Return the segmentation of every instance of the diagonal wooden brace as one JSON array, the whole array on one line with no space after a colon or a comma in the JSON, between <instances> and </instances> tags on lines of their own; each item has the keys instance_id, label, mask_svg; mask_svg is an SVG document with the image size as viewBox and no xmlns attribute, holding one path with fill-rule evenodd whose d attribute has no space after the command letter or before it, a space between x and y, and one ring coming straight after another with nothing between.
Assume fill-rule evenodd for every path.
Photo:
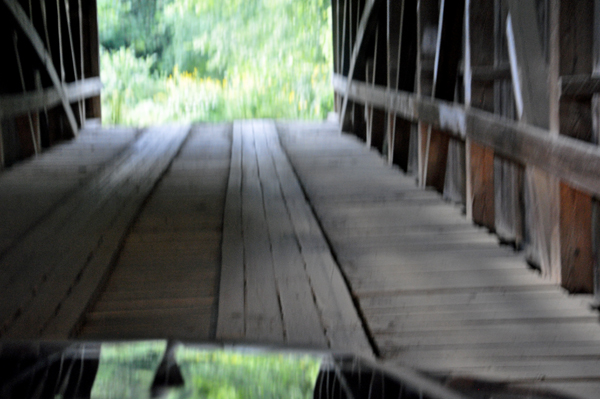
<instances>
[{"instance_id":1,"label":"diagonal wooden brace","mask_svg":"<svg viewBox=\"0 0 600 399\"><path fill-rule=\"evenodd\" d=\"M77 136L78 132L78 126L73 112L66 95L65 91L51 58L44 45L42 40L20 4L15 0L1 0L13 16L15 20L25 35L29 40L45 68L59 96L68 120L69 127L73 136Z\"/></svg>"}]
</instances>

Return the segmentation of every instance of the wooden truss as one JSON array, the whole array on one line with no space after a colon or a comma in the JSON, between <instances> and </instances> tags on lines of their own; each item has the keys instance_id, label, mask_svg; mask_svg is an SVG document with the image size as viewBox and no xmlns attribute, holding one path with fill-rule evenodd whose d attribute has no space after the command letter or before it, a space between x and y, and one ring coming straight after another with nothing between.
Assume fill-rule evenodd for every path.
<instances>
[{"instance_id":1,"label":"wooden truss","mask_svg":"<svg viewBox=\"0 0 600 399\"><path fill-rule=\"evenodd\" d=\"M10 134L18 137L16 147L11 150L3 148L5 140L2 136L4 123L0 127L0 169L4 166L7 152L22 152L18 147L31 146L35 153L39 152L43 141L40 124L40 112L43 112L47 124L62 126L64 121L66 136L75 136L87 117L100 117L99 97L102 86L99 78L97 25L95 1L72 0L58 0L55 4L51 2L20 2L16 0L1 0L0 5L3 24L10 35L4 35L3 50L14 54L5 61L8 65L4 76L6 82L18 82L18 84L6 84L0 92L0 122L13 121L7 125L12 127ZM63 115L47 112L59 105ZM25 137L31 135L28 143L18 143ZM30 123L19 123L24 118Z\"/></svg>"},{"instance_id":2,"label":"wooden truss","mask_svg":"<svg viewBox=\"0 0 600 399\"><path fill-rule=\"evenodd\" d=\"M416 177L420 185L434 187L449 200L463 204L468 217L498 234L501 240L526 250L528 260L546 276L574 292L598 292L598 261L599 213L596 198L600 196L600 150L598 146L598 96L600 83L596 74L600 68L599 1L551 0L540 2L512 0L464 0L460 1L416 0L333 0L334 85L341 128L363 138L367 144L377 147L389 160Z\"/></svg>"}]
</instances>

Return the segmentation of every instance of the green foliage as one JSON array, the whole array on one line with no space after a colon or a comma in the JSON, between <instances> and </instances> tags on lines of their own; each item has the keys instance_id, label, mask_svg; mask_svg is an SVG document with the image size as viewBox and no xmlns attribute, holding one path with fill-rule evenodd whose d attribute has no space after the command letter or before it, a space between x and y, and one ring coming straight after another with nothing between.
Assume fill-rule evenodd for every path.
<instances>
[{"instance_id":1,"label":"green foliage","mask_svg":"<svg viewBox=\"0 0 600 399\"><path fill-rule=\"evenodd\" d=\"M166 347L166 341L141 342L106 344L102 344L100 355L100 363L90 397L107 399L114 398L138 398L149 397L149 389Z\"/></svg>"},{"instance_id":2,"label":"green foliage","mask_svg":"<svg viewBox=\"0 0 600 399\"><path fill-rule=\"evenodd\" d=\"M308 399L313 397L313 391L320 366L321 359L313 356L270 353L247 353L224 351L210 351L188 348L183 348L177 352L177 357L186 385L185 389L170 396L174 398L184 398L192 397L216 399L238 399L273 398Z\"/></svg>"},{"instance_id":3,"label":"green foliage","mask_svg":"<svg viewBox=\"0 0 600 399\"><path fill-rule=\"evenodd\" d=\"M330 80L332 57L330 1L326 0L152 0L99 0L99 7L102 45L106 48L102 55L102 75L105 86L103 101L105 123L148 124L177 120L200 121L216 121L243 118L288 118L323 119L333 107L333 95Z\"/></svg>"},{"instance_id":4,"label":"green foliage","mask_svg":"<svg viewBox=\"0 0 600 399\"><path fill-rule=\"evenodd\" d=\"M182 388L174 388L167 392L167 398L245 399L272 398L308 399L312 396L321 362L320 357L310 355L213 350L205 350L182 346L177 351L175 355L186 385ZM166 341L149 341L128 343L102 344L99 367L91 394L91 398L139 398L150 397L150 388L156 371L166 348Z\"/></svg>"},{"instance_id":5,"label":"green foliage","mask_svg":"<svg viewBox=\"0 0 600 399\"><path fill-rule=\"evenodd\" d=\"M160 56L171 43L172 34L169 26L165 24L161 11L169 0L98 0L99 24L100 41L105 49L116 50L127 46L135 50L136 56L143 57L154 54Z\"/></svg>"}]
</instances>

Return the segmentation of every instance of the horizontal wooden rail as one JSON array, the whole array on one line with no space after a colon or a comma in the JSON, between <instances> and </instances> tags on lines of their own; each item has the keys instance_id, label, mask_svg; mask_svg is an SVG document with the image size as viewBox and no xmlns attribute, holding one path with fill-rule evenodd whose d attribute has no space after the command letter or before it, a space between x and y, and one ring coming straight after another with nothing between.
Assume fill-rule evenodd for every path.
<instances>
[{"instance_id":1,"label":"horizontal wooden rail","mask_svg":"<svg viewBox=\"0 0 600 399\"><path fill-rule=\"evenodd\" d=\"M392 112L403 118L413 121L421 121L439 128L459 139L469 138L478 143L491 148L499 155L524 165L533 165L559 178L567 184L594 195L600 196L600 147L564 136L550 135L548 131L523 123L513 121L491 113L471 108L467 108L462 105L418 96L412 93L392 90L382 86L373 86L362 82L354 81L349 85L346 77L335 74L333 78L334 90L344 96L348 87L348 98L353 101L366 104Z\"/></svg>"},{"instance_id":2,"label":"horizontal wooden rail","mask_svg":"<svg viewBox=\"0 0 600 399\"><path fill-rule=\"evenodd\" d=\"M55 87L52 87L47 89L17 94L0 95L0 118L17 116L55 106L61 104L61 95ZM68 102L72 103L101 94L102 84L99 77L95 77L62 85L63 89Z\"/></svg>"},{"instance_id":3,"label":"horizontal wooden rail","mask_svg":"<svg viewBox=\"0 0 600 399\"><path fill-rule=\"evenodd\" d=\"M561 76L561 95L568 96L575 96L590 97L595 94L600 92L600 77L588 75L573 75L569 76Z\"/></svg>"},{"instance_id":4,"label":"horizontal wooden rail","mask_svg":"<svg viewBox=\"0 0 600 399\"><path fill-rule=\"evenodd\" d=\"M77 122L72 109L68 101L64 92L63 85L49 53L45 47L43 41L29 18L19 2L15 0L1 0L14 18L17 24L30 42L45 68L48 75L55 89L59 95L65 113L73 136L77 136L78 132Z\"/></svg>"}]
</instances>

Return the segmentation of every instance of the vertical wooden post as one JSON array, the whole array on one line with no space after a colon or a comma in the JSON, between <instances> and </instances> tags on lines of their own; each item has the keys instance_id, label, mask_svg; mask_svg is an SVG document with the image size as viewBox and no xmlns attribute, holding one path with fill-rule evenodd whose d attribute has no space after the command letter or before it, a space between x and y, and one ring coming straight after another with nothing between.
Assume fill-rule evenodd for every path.
<instances>
[{"instance_id":1,"label":"vertical wooden post","mask_svg":"<svg viewBox=\"0 0 600 399\"><path fill-rule=\"evenodd\" d=\"M97 0L86 0L82 2L83 26L83 40L85 48L84 69L84 75L87 77L100 77L99 36L98 31ZM86 117L99 119L102 117L101 104L101 100L100 96L90 98L86 102L86 107L85 111Z\"/></svg>"},{"instance_id":2,"label":"vertical wooden post","mask_svg":"<svg viewBox=\"0 0 600 399\"><path fill-rule=\"evenodd\" d=\"M374 49L373 68L373 72L372 81L374 85L383 86L387 85L388 70L387 55L387 36L386 32L387 20L387 7L380 6L375 10L377 23L376 37ZM371 130L371 143L373 147L377 148L379 152L384 153L384 147L390 146L386 139L386 110L376 109L372 109Z\"/></svg>"},{"instance_id":3,"label":"vertical wooden post","mask_svg":"<svg viewBox=\"0 0 600 399\"><path fill-rule=\"evenodd\" d=\"M332 0L332 32L333 36L332 41L334 48L333 54L334 56L333 69L335 74L339 74L340 70L341 44L340 35L343 34L341 30L341 24L344 22L340 20L341 16L340 8L340 4L342 0ZM339 113L340 111L339 101L339 97L338 93L334 92L334 112Z\"/></svg>"},{"instance_id":4,"label":"vertical wooden post","mask_svg":"<svg viewBox=\"0 0 600 399\"><path fill-rule=\"evenodd\" d=\"M594 285L594 302L596 306L600 306L600 201L597 197L592 199L592 249L594 265L593 277ZM596 75L600 74L600 0L594 0L594 4L593 41L593 74ZM592 141L596 144L600 144L600 94L595 94L592 98L592 120L593 124L592 137Z\"/></svg>"},{"instance_id":5,"label":"vertical wooden post","mask_svg":"<svg viewBox=\"0 0 600 399\"><path fill-rule=\"evenodd\" d=\"M594 260L593 279L594 306L599 308L600 304L600 202L594 198L592 208L592 247Z\"/></svg>"},{"instance_id":6,"label":"vertical wooden post","mask_svg":"<svg viewBox=\"0 0 600 399\"><path fill-rule=\"evenodd\" d=\"M365 142L366 146L370 148L372 145L373 132L372 128L373 124L373 111L374 109L372 105L368 103L365 103L365 111L366 131ZM366 61L365 68L365 82L371 84L373 87L375 83L374 80L374 66L375 58L371 58ZM373 54L376 55L376 49Z\"/></svg>"},{"instance_id":7,"label":"vertical wooden post","mask_svg":"<svg viewBox=\"0 0 600 399\"><path fill-rule=\"evenodd\" d=\"M494 110L494 81L472 81L471 67L494 67L494 2L484 1L467 0L465 8L465 68L464 79L466 108L471 106L491 112ZM466 216L476 224L484 226L493 231L495 227L494 202L494 150L478 145L467 138L466 143Z\"/></svg>"},{"instance_id":8,"label":"vertical wooden post","mask_svg":"<svg viewBox=\"0 0 600 399\"><path fill-rule=\"evenodd\" d=\"M437 0L421 0L418 7L417 26L417 69L416 73L417 85L417 93L422 96L431 96L433 85L433 67L436 49L437 35L438 37L437 25L439 12ZM429 130L429 126L425 123L419 121L417 130L418 176L419 186L426 187L426 169L427 139Z\"/></svg>"},{"instance_id":9,"label":"vertical wooden post","mask_svg":"<svg viewBox=\"0 0 600 399\"><path fill-rule=\"evenodd\" d=\"M514 0L509 0L510 14L507 23L507 38L514 94L520 119L527 123L548 129L550 122L550 92L549 87L550 75L543 46L545 42L543 32L538 23L538 14L534 2L525 2ZM527 226L527 257L529 262L540 267L541 272L557 283L561 280L560 256L559 219L559 185L557 179L534 167L527 166L525 170L525 210Z\"/></svg>"},{"instance_id":10,"label":"vertical wooden post","mask_svg":"<svg viewBox=\"0 0 600 399\"><path fill-rule=\"evenodd\" d=\"M560 187L560 236L561 282L562 286L572 292L593 292L593 269L594 259L592 239L592 197L561 182ZM571 2L561 6L559 0L553 0L552 14L553 20L551 26L555 28L556 56L550 58L556 65L557 75L591 74L593 66L594 28L594 4L590 1ZM556 96L553 102L556 112L552 115L561 116L554 124L561 134L589 142L594 142L592 122L592 99L588 97L562 97Z\"/></svg>"},{"instance_id":11,"label":"vertical wooden post","mask_svg":"<svg viewBox=\"0 0 600 399\"><path fill-rule=\"evenodd\" d=\"M398 1L386 0L386 7L387 11L386 20L386 52L387 74L386 87L389 89L397 89L397 76L400 60L402 27L404 22L403 14L406 4L406 0ZM393 164L396 152L396 117L395 113L389 113L386 120L387 162ZM391 23L393 17L394 23Z\"/></svg>"},{"instance_id":12,"label":"vertical wooden post","mask_svg":"<svg viewBox=\"0 0 600 399\"><path fill-rule=\"evenodd\" d=\"M339 22L339 4L341 0L331 0L331 6L332 28L332 33L333 55L333 70L335 74L339 73L340 44L339 43L339 29L340 31Z\"/></svg>"},{"instance_id":13,"label":"vertical wooden post","mask_svg":"<svg viewBox=\"0 0 600 399\"><path fill-rule=\"evenodd\" d=\"M364 44L357 49L357 43L359 40L363 43L367 43L374 39L374 35L371 35L372 32L368 29L368 21L366 21L365 30L360 32L360 24L363 18L363 13L366 11L370 13L364 17L366 19L370 18L371 9L365 10L366 1L372 0L354 0L350 2L350 32L349 53L350 55L347 75L349 80L353 79L358 80L364 79L366 66L366 49L371 48ZM352 118L352 132L359 138L363 140L367 140L366 112L365 105L347 100L346 109L349 111L345 112L342 104L342 114L351 112Z\"/></svg>"},{"instance_id":14,"label":"vertical wooden post","mask_svg":"<svg viewBox=\"0 0 600 399\"><path fill-rule=\"evenodd\" d=\"M463 43L462 39L465 1L441 1L434 67L433 88L433 98L449 101L454 101L458 72L458 67L462 52ZM446 178L446 170L450 137L445 132L429 127L425 147L425 154L423 179L426 186L434 186L438 191L443 192ZM464 157L458 161L463 161Z\"/></svg>"},{"instance_id":15,"label":"vertical wooden post","mask_svg":"<svg viewBox=\"0 0 600 399\"><path fill-rule=\"evenodd\" d=\"M494 160L494 228L501 241L514 244L517 248L521 247L524 238L523 225L523 167L495 155ZM506 21L508 13L508 7L507 0L496 0L494 14L494 66L499 67L508 63L508 57L506 41ZM503 79L494 81L494 112L506 118L515 119L515 103L512 91L512 84L510 79Z\"/></svg>"},{"instance_id":16,"label":"vertical wooden post","mask_svg":"<svg viewBox=\"0 0 600 399\"><path fill-rule=\"evenodd\" d=\"M411 92L415 92L415 79L417 60L417 0L405 0L401 2L388 0L388 15L387 28L388 77L387 86L393 90L401 90ZM412 123L390 112L387 119L388 162L399 165L402 170L408 172Z\"/></svg>"},{"instance_id":17,"label":"vertical wooden post","mask_svg":"<svg viewBox=\"0 0 600 399\"><path fill-rule=\"evenodd\" d=\"M3 131L2 127L1 118L0 119L0 170L3 170L5 166L4 147Z\"/></svg>"}]
</instances>

